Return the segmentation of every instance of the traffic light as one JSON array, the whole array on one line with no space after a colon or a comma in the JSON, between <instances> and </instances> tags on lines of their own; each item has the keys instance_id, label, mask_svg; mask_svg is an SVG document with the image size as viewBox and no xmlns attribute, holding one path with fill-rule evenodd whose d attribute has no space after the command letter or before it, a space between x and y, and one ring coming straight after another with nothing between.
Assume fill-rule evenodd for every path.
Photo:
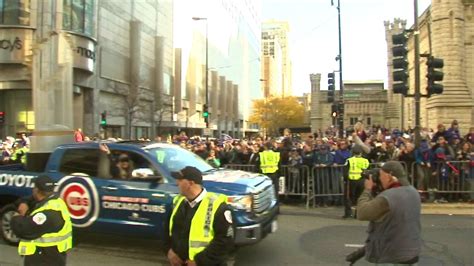
<instances>
[{"instance_id":1,"label":"traffic light","mask_svg":"<svg viewBox=\"0 0 474 266\"><path fill-rule=\"evenodd\" d=\"M205 124L206 122L206 127L208 127L209 120L209 116L208 105L206 104L203 105L203 110L202 115L204 118Z\"/></svg>"},{"instance_id":2,"label":"traffic light","mask_svg":"<svg viewBox=\"0 0 474 266\"><path fill-rule=\"evenodd\" d=\"M337 110L338 114L341 116L343 116L344 112L344 105L343 103L339 103L337 107L338 107Z\"/></svg>"},{"instance_id":3,"label":"traffic light","mask_svg":"<svg viewBox=\"0 0 474 266\"><path fill-rule=\"evenodd\" d=\"M5 121L5 112L1 111L0 112L0 124L3 124Z\"/></svg>"},{"instance_id":4,"label":"traffic light","mask_svg":"<svg viewBox=\"0 0 474 266\"><path fill-rule=\"evenodd\" d=\"M334 78L335 76L333 71L332 73L328 73L328 90L327 101L330 103L334 102L335 88L335 83Z\"/></svg>"},{"instance_id":5,"label":"traffic light","mask_svg":"<svg viewBox=\"0 0 474 266\"><path fill-rule=\"evenodd\" d=\"M407 95L409 89L408 84L409 75L408 72L408 62L407 58L408 50L407 45L408 37L404 31L403 33L392 35L392 41L393 45L392 49L393 59L392 63L393 69L393 93Z\"/></svg>"},{"instance_id":6,"label":"traffic light","mask_svg":"<svg viewBox=\"0 0 474 266\"><path fill-rule=\"evenodd\" d=\"M429 97L433 94L439 94L443 93L444 88L442 84L436 83L438 81L442 81L444 76L442 69L444 65L444 63L443 59L437 58L432 57L434 56L429 56L426 64L428 67L428 72L426 76L428 79L427 92Z\"/></svg>"},{"instance_id":7,"label":"traffic light","mask_svg":"<svg viewBox=\"0 0 474 266\"><path fill-rule=\"evenodd\" d=\"M331 107L331 116L333 117L337 117L338 113L338 106L333 104Z\"/></svg>"},{"instance_id":8,"label":"traffic light","mask_svg":"<svg viewBox=\"0 0 474 266\"><path fill-rule=\"evenodd\" d=\"M101 123L99 123L103 126L107 125L107 112L105 111L104 110L101 114Z\"/></svg>"},{"instance_id":9,"label":"traffic light","mask_svg":"<svg viewBox=\"0 0 474 266\"><path fill-rule=\"evenodd\" d=\"M202 114L203 116L206 120L206 122L208 117L209 117L208 107L205 103L203 107L203 112Z\"/></svg>"}]
</instances>

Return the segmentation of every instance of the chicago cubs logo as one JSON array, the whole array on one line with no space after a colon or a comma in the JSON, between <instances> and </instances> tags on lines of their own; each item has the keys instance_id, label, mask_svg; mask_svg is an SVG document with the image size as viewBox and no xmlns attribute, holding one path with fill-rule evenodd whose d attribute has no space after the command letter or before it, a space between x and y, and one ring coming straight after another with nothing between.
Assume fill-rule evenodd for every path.
<instances>
[{"instance_id":1,"label":"chicago cubs logo","mask_svg":"<svg viewBox=\"0 0 474 266\"><path fill-rule=\"evenodd\" d=\"M95 186L92 180L86 176L73 175L63 177L58 183L56 190L60 196L65 202L68 208L73 225L77 227L86 227L92 225L98 217L100 208L98 194Z\"/></svg>"},{"instance_id":2,"label":"chicago cubs logo","mask_svg":"<svg viewBox=\"0 0 474 266\"><path fill-rule=\"evenodd\" d=\"M87 189L82 184L78 183L70 183L65 186L62 190L60 196L66 203L70 213L71 218L76 219L84 219L89 213L90 215L91 207L90 201L91 197Z\"/></svg>"}]
</instances>

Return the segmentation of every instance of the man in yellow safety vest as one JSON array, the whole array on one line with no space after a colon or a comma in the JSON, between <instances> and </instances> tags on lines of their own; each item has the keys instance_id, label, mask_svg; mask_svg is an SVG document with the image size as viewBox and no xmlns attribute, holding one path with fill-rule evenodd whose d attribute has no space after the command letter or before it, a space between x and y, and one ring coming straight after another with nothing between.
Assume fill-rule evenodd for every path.
<instances>
[{"instance_id":1,"label":"man in yellow safety vest","mask_svg":"<svg viewBox=\"0 0 474 266\"><path fill-rule=\"evenodd\" d=\"M278 199L279 185L278 167L280 160L280 153L272 150L273 146L271 142L267 142L264 146L264 151L260 152L260 166L261 172L271 178L275 189L275 193L276 199Z\"/></svg>"},{"instance_id":2,"label":"man in yellow safety vest","mask_svg":"<svg viewBox=\"0 0 474 266\"><path fill-rule=\"evenodd\" d=\"M11 226L14 233L21 239L18 248L19 254L24 257L24 265L66 265L66 261L67 251L72 248L72 225L68 209L65 203L62 199L55 195L54 191L55 183L50 177L43 175L34 179L35 186L34 186L31 199L21 202L18 207L18 211L19 215L14 216L11 221Z\"/></svg>"},{"instance_id":3,"label":"man in yellow safety vest","mask_svg":"<svg viewBox=\"0 0 474 266\"><path fill-rule=\"evenodd\" d=\"M173 172L172 175L176 180L180 191L180 195L176 196L173 201L173 208L168 226L164 226L166 231L164 245L165 251L170 264L174 266L183 265L191 266L196 265L226 265L227 255L231 248L233 242L232 215L227 205L227 198L225 195L209 192L202 186L202 175L200 170L194 167L188 166L177 172Z\"/></svg>"},{"instance_id":4,"label":"man in yellow safety vest","mask_svg":"<svg viewBox=\"0 0 474 266\"><path fill-rule=\"evenodd\" d=\"M362 157L363 150L361 146L355 145L352 149L353 156L347 159L344 174L344 201L345 209L343 218L348 218L352 217L352 213L351 206L356 204L359 197L364 189L364 180L362 180L362 172L369 167L369 161L365 158Z\"/></svg>"}]
</instances>

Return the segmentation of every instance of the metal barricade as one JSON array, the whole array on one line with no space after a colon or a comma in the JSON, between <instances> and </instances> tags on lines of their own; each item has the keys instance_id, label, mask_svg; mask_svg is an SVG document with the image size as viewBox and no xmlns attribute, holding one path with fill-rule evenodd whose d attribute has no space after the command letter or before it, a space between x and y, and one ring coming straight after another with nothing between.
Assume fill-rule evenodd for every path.
<instances>
[{"instance_id":1,"label":"metal barricade","mask_svg":"<svg viewBox=\"0 0 474 266\"><path fill-rule=\"evenodd\" d=\"M332 203L336 203L342 202L343 190L343 177L344 165L332 165L330 166L314 166L311 170L309 178L308 187L309 187L307 203L308 208L311 201L312 201L313 208L316 204L318 198L322 204Z\"/></svg>"},{"instance_id":2,"label":"metal barricade","mask_svg":"<svg viewBox=\"0 0 474 266\"><path fill-rule=\"evenodd\" d=\"M223 166L225 167L223 168L235 170L240 170L244 171L257 173L259 172L256 166L252 164L227 164Z\"/></svg>"},{"instance_id":3,"label":"metal barricade","mask_svg":"<svg viewBox=\"0 0 474 266\"><path fill-rule=\"evenodd\" d=\"M310 171L308 166L304 165L294 166L286 165L282 165L279 170L280 172L280 178L284 178L283 182L279 183L283 186L279 186L281 191L280 195L288 196L292 195L308 197L309 181Z\"/></svg>"},{"instance_id":4,"label":"metal barricade","mask_svg":"<svg viewBox=\"0 0 474 266\"><path fill-rule=\"evenodd\" d=\"M428 201L432 201L439 197L447 197L447 200L453 201L474 199L474 169L472 161L448 161L446 162L437 162L430 164L421 164L413 163L411 166L413 177L412 183L420 192L424 194Z\"/></svg>"},{"instance_id":5,"label":"metal barricade","mask_svg":"<svg viewBox=\"0 0 474 266\"><path fill-rule=\"evenodd\" d=\"M445 162L436 162L431 165L432 173L428 180L427 191L435 194L444 194L449 196L449 200L462 200L462 194L474 193L473 180L474 176L472 162L470 161L447 161Z\"/></svg>"}]
</instances>

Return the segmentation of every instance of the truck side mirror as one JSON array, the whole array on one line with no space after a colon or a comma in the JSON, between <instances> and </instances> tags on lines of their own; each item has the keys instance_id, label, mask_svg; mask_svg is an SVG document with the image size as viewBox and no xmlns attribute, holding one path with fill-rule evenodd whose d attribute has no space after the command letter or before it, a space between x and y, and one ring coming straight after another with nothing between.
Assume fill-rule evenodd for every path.
<instances>
[{"instance_id":1,"label":"truck side mirror","mask_svg":"<svg viewBox=\"0 0 474 266\"><path fill-rule=\"evenodd\" d=\"M156 175L154 171L152 169L148 168L139 168L132 171L132 179L139 180L148 181L159 182L164 178L160 175Z\"/></svg>"}]
</instances>

